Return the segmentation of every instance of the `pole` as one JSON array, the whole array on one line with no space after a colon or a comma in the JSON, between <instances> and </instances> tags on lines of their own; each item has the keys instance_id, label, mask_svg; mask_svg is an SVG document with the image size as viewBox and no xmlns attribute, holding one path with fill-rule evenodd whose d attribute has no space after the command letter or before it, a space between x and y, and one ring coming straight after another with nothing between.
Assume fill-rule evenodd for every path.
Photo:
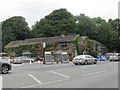
<instances>
[{"instance_id":1,"label":"pole","mask_svg":"<svg viewBox=\"0 0 120 90\"><path fill-rule=\"evenodd\" d=\"M44 56L43 64L45 64L45 51L46 43L44 41L43 46L43 58Z\"/></svg>"},{"instance_id":2,"label":"pole","mask_svg":"<svg viewBox=\"0 0 120 90\"><path fill-rule=\"evenodd\" d=\"M45 48L43 48L43 55L44 59L43 60L43 64L45 64Z\"/></svg>"}]
</instances>

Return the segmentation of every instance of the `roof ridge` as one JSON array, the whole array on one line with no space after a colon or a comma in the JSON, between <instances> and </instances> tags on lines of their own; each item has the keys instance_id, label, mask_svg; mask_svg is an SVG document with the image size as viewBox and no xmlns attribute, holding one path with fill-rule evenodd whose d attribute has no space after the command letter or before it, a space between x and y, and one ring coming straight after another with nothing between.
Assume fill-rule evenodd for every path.
<instances>
[{"instance_id":1,"label":"roof ridge","mask_svg":"<svg viewBox=\"0 0 120 90\"><path fill-rule=\"evenodd\" d=\"M62 36L55 36L53 37L47 37L37 38L25 39L25 41L28 40L34 40L37 39L35 40L40 39L44 39L51 38L60 37L64 37ZM65 37L68 36L77 36L79 34L75 34L71 35L65 35ZM23 39L23 41L24 41L24 40Z\"/></svg>"}]
</instances>

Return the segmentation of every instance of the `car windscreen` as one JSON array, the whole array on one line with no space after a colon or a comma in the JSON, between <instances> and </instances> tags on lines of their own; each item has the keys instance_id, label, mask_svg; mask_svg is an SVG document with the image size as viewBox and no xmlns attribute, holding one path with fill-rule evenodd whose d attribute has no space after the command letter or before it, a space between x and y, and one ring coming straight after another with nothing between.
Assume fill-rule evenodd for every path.
<instances>
[{"instance_id":1,"label":"car windscreen","mask_svg":"<svg viewBox=\"0 0 120 90\"><path fill-rule=\"evenodd\" d=\"M85 56L82 55L80 55L76 57L74 58L81 58Z\"/></svg>"}]
</instances>

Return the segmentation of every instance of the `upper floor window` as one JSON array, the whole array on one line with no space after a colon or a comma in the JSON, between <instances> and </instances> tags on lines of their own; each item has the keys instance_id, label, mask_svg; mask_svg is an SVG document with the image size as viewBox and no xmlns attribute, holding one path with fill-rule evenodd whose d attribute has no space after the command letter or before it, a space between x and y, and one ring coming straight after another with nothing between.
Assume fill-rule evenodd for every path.
<instances>
[{"instance_id":1,"label":"upper floor window","mask_svg":"<svg viewBox=\"0 0 120 90\"><path fill-rule=\"evenodd\" d=\"M67 45L61 45L61 48L67 47Z\"/></svg>"}]
</instances>

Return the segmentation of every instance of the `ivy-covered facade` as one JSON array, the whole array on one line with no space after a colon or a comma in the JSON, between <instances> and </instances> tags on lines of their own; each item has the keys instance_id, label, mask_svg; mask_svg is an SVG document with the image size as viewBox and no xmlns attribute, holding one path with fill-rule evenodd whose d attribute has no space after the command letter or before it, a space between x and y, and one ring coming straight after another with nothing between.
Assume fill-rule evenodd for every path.
<instances>
[{"instance_id":1,"label":"ivy-covered facade","mask_svg":"<svg viewBox=\"0 0 120 90\"><path fill-rule=\"evenodd\" d=\"M37 55L41 55L39 56L43 57L43 43L46 43L45 51L49 51L54 52L60 51L67 52L68 54L69 60L72 60L73 57L77 55L83 54L84 51L88 52L85 54L93 54L93 56L97 55L97 51L93 51L92 48L93 48L92 43L89 39L88 37L81 37L78 35L61 35L63 36L51 37L39 38L29 39L18 41L13 41L9 43L9 44L5 46L4 51L5 52L9 55L12 56L16 56L16 54L20 56L22 56L22 53L27 52L32 52L31 57L37 57Z\"/></svg>"}]
</instances>

